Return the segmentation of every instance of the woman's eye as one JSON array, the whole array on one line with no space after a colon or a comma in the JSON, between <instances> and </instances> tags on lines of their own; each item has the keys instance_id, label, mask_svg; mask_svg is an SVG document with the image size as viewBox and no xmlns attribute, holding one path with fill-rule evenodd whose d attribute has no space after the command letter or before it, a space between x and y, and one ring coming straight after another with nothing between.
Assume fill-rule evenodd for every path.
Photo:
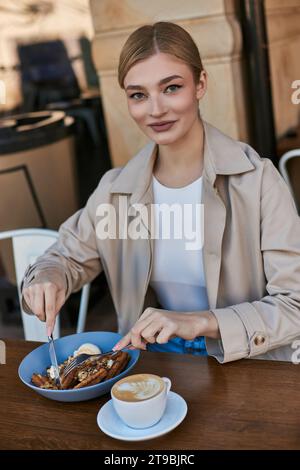
<instances>
[{"instance_id":1,"label":"woman's eye","mask_svg":"<svg viewBox=\"0 0 300 470\"><path fill-rule=\"evenodd\" d=\"M166 88L165 92L167 93L171 93L176 91L182 87L181 85L177 85L173 84L175 85L170 85Z\"/></svg>"},{"instance_id":2,"label":"woman's eye","mask_svg":"<svg viewBox=\"0 0 300 470\"><path fill-rule=\"evenodd\" d=\"M174 85L169 85L163 92L167 94L175 92L182 87L182 85L172 84ZM134 100L139 101L143 100L146 96L145 94L140 92L137 92L130 95L129 98Z\"/></svg>"},{"instance_id":3,"label":"woman's eye","mask_svg":"<svg viewBox=\"0 0 300 470\"><path fill-rule=\"evenodd\" d=\"M144 94L142 93L137 92L139 93L135 93L131 95L130 94L130 98L138 101L142 99L144 96Z\"/></svg>"}]
</instances>

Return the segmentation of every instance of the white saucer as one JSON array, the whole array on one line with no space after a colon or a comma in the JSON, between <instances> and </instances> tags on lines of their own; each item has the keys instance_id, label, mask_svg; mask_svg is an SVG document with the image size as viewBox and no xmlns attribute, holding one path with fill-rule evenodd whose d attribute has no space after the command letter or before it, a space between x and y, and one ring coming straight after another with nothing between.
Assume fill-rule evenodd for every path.
<instances>
[{"instance_id":1,"label":"white saucer","mask_svg":"<svg viewBox=\"0 0 300 470\"><path fill-rule=\"evenodd\" d=\"M113 438L126 441L143 441L161 436L171 431L181 423L187 414L187 405L184 399L176 393L170 391L168 396L166 409L164 415L158 423L148 428L142 429L133 429L124 424L115 411L113 405L112 400L110 400L104 405L100 409L97 416L97 424L102 431Z\"/></svg>"}]
</instances>

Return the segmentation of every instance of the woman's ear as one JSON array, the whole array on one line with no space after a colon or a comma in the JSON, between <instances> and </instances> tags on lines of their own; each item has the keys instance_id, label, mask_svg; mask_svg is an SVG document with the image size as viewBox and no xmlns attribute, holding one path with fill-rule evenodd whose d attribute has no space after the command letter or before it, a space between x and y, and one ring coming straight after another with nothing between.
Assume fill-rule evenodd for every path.
<instances>
[{"instance_id":1,"label":"woman's ear","mask_svg":"<svg viewBox=\"0 0 300 470\"><path fill-rule=\"evenodd\" d=\"M199 101L204 95L205 95L207 87L207 72L204 70L202 70L200 76L199 81L196 87L196 96Z\"/></svg>"}]
</instances>

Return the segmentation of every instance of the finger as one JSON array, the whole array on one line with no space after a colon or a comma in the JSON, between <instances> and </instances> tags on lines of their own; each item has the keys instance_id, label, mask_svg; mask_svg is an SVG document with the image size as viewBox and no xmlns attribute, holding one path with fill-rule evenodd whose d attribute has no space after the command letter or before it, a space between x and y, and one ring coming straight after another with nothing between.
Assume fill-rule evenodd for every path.
<instances>
[{"instance_id":1,"label":"finger","mask_svg":"<svg viewBox=\"0 0 300 470\"><path fill-rule=\"evenodd\" d=\"M30 292L28 290L24 290L23 293L25 301L28 307L31 308L31 303Z\"/></svg>"},{"instance_id":2,"label":"finger","mask_svg":"<svg viewBox=\"0 0 300 470\"><path fill-rule=\"evenodd\" d=\"M143 320L144 320L150 316L158 310L152 307L149 307L145 309L145 310L139 318L138 321Z\"/></svg>"},{"instance_id":3,"label":"finger","mask_svg":"<svg viewBox=\"0 0 300 470\"><path fill-rule=\"evenodd\" d=\"M156 338L162 329L162 325L156 322L155 324L152 323L141 332L141 336L148 342L152 344L156 342Z\"/></svg>"},{"instance_id":4,"label":"finger","mask_svg":"<svg viewBox=\"0 0 300 470\"><path fill-rule=\"evenodd\" d=\"M130 349L138 349L145 350L146 352L147 348L147 343L145 341L141 341L138 346L133 346L133 345L127 348Z\"/></svg>"},{"instance_id":5,"label":"finger","mask_svg":"<svg viewBox=\"0 0 300 470\"><path fill-rule=\"evenodd\" d=\"M174 335L174 331L173 328L169 327L164 327L158 335L156 339L156 342L160 344L164 344L168 342Z\"/></svg>"},{"instance_id":6,"label":"finger","mask_svg":"<svg viewBox=\"0 0 300 470\"><path fill-rule=\"evenodd\" d=\"M137 322L137 324L131 329L131 344L135 347L139 349L146 349L146 347L144 339L141 334L141 329Z\"/></svg>"},{"instance_id":7,"label":"finger","mask_svg":"<svg viewBox=\"0 0 300 470\"><path fill-rule=\"evenodd\" d=\"M56 311L55 312L56 302L56 294L57 290L55 286L52 284L50 284L45 287L44 296L45 294L45 304L46 322L47 336L51 336L52 333L55 325Z\"/></svg>"},{"instance_id":8,"label":"finger","mask_svg":"<svg viewBox=\"0 0 300 470\"><path fill-rule=\"evenodd\" d=\"M46 319L44 307L44 293L42 288L38 286L35 286L35 288L32 293L33 300L32 305L32 310L34 313L39 319L39 320L44 322Z\"/></svg>"},{"instance_id":9,"label":"finger","mask_svg":"<svg viewBox=\"0 0 300 470\"><path fill-rule=\"evenodd\" d=\"M154 344L156 341L156 337L154 336L150 337L149 337L146 339L144 340L148 342L146 343Z\"/></svg>"},{"instance_id":10,"label":"finger","mask_svg":"<svg viewBox=\"0 0 300 470\"><path fill-rule=\"evenodd\" d=\"M131 334L130 332L127 334L122 338L118 341L112 349L115 351L120 350L124 348L130 344L131 342Z\"/></svg>"},{"instance_id":11,"label":"finger","mask_svg":"<svg viewBox=\"0 0 300 470\"><path fill-rule=\"evenodd\" d=\"M143 341L141 341L138 345L132 343L132 336L131 331L121 339L121 340L111 349L115 351L120 350L126 348L132 350L137 349L141 349L146 350L146 343Z\"/></svg>"},{"instance_id":12,"label":"finger","mask_svg":"<svg viewBox=\"0 0 300 470\"><path fill-rule=\"evenodd\" d=\"M61 308L65 302L65 293L63 289L56 294L56 298L54 312L54 320L52 323L50 318L48 322L47 323L47 335L50 336L53 332L55 325L56 318L59 313Z\"/></svg>"},{"instance_id":13,"label":"finger","mask_svg":"<svg viewBox=\"0 0 300 470\"><path fill-rule=\"evenodd\" d=\"M61 290L57 292L56 299L56 303L55 310L56 314L59 313L60 310L65 302L65 291L63 290Z\"/></svg>"},{"instance_id":14,"label":"finger","mask_svg":"<svg viewBox=\"0 0 300 470\"><path fill-rule=\"evenodd\" d=\"M131 330L131 340L132 344L136 347L145 349L145 342L144 338L146 339L142 333L145 329L151 325L154 332L155 333L159 327L161 323L161 319L155 315L154 315L152 310L151 314L147 315L146 317L142 319L142 318L139 319ZM159 324L158 326L158 322L159 320Z\"/></svg>"},{"instance_id":15,"label":"finger","mask_svg":"<svg viewBox=\"0 0 300 470\"><path fill-rule=\"evenodd\" d=\"M144 320L138 320L138 321L130 331L130 332L125 335L114 347L113 350L119 350L124 348L131 344L135 347L133 348L142 349L146 349L146 346L139 333L139 330L145 328L151 320L148 319Z\"/></svg>"},{"instance_id":16,"label":"finger","mask_svg":"<svg viewBox=\"0 0 300 470\"><path fill-rule=\"evenodd\" d=\"M34 286L30 286L30 288L29 286L27 290L26 288L26 292L29 297L30 305L31 309L33 309L34 299L34 290L35 290Z\"/></svg>"}]
</instances>

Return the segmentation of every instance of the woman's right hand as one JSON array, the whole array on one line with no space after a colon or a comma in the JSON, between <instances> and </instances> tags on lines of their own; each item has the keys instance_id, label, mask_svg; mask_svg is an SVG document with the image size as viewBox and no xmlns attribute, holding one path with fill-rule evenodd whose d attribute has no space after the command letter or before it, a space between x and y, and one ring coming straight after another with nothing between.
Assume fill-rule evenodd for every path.
<instances>
[{"instance_id":1,"label":"woman's right hand","mask_svg":"<svg viewBox=\"0 0 300 470\"><path fill-rule=\"evenodd\" d=\"M46 322L47 335L49 336L52 334L55 324L55 319L64 303L66 298L64 287L55 284L51 282L45 282L43 283L37 283L23 289L22 293L29 308L41 321Z\"/></svg>"}]
</instances>

